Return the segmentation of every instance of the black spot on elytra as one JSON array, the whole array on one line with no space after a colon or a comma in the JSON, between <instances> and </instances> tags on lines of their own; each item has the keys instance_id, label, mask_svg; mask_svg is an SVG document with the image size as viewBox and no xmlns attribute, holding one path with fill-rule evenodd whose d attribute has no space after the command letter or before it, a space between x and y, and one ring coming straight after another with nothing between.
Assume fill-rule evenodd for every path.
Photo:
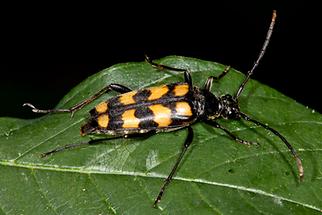
<instances>
[{"instance_id":1,"label":"black spot on elytra","mask_svg":"<svg viewBox=\"0 0 322 215\"><path fill-rule=\"evenodd\" d=\"M165 100L171 98L175 97L174 96L173 90L175 85L177 84L169 84L168 86L167 84L168 90L168 92L161 97L160 100Z\"/></svg>"},{"instance_id":2,"label":"black spot on elytra","mask_svg":"<svg viewBox=\"0 0 322 215\"><path fill-rule=\"evenodd\" d=\"M81 127L81 133L84 135L92 133L94 130L98 128L98 124L96 118L91 118L86 124Z\"/></svg>"},{"instance_id":3,"label":"black spot on elytra","mask_svg":"<svg viewBox=\"0 0 322 215\"><path fill-rule=\"evenodd\" d=\"M141 106L143 107L138 107L135 112L135 114L134 114L136 118L140 119L139 127L142 129L146 129L157 128L158 124L157 123L153 121L154 115L152 111L146 106Z\"/></svg>"},{"instance_id":4,"label":"black spot on elytra","mask_svg":"<svg viewBox=\"0 0 322 215\"><path fill-rule=\"evenodd\" d=\"M89 112L92 117L94 117L98 115L97 110L96 112L96 108L94 108L89 111Z\"/></svg>"},{"instance_id":5,"label":"black spot on elytra","mask_svg":"<svg viewBox=\"0 0 322 215\"><path fill-rule=\"evenodd\" d=\"M109 114L109 123L107 129L110 130L114 130L121 129L123 124L124 123L122 119L122 115L118 114L119 115Z\"/></svg>"},{"instance_id":6,"label":"black spot on elytra","mask_svg":"<svg viewBox=\"0 0 322 215\"><path fill-rule=\"evenodd\" d=\"M136 103L139 103L143 101L147 101L149 96L151 95L151 91L147 89L142 89L144 90L140 90L133 96L133 100L134 99Z\"/></svg>"},{"instance_id":7,"label":"black spot on elytra","mask_svg":"<svg viewBox=\"0 0 322 215\"><path fill-rule=\"evenodd\" d=\"M118 107L123 105L119 100L120 96L115 96L117 97L114 97L108 100L108 110Z\"/></svg>"}]
</instances>

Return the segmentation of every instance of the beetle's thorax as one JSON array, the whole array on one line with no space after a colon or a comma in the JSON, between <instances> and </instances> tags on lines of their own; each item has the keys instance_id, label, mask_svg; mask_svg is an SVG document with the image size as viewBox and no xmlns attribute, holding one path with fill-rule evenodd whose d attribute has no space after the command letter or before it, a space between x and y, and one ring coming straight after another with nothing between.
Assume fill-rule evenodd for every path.
<instances>
[{"instance_id":1,"label":"beetle's thorax","mask_svg":"<svg viewBox=\"0 0 322 215\"><path fill-rule=\"evenodd\" d=\"M219 97L216 96L210 92L204 90L196 89L194 90L195 94L195 103L197 104L199 116L200 117L207 119L213 120L219 118L232 119L236 119L240 118L239 112L240 113L238 102L230 95L226 95Z\"/></svg>"}]
</instances>

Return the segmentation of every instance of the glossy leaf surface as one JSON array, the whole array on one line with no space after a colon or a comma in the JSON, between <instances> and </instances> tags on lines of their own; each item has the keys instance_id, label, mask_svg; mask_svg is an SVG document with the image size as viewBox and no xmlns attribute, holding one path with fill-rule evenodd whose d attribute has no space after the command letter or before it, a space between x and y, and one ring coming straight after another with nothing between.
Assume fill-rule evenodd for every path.
<instances>
[{"instance_id":1,"label":"glossy leaf surface","mask_svg":"<svg viewBox=\"0 0 322 215\"><path fill-rule=\"evenodd\" d=\"M78 112L71 118L69 114L47 114L33 120L25 120L9 118L0 118L0 214L321 214L322 204L322 119L321 115L270 88L252 80L248 84L240 99L241 110L256 119L271 126L284 135L299 153L303 161L305 176L303 183L298 182L296 163L286 147L278 138L269 132L250 123L242 121L220 120L217 121L241 138L260 143L259 147L249 147L236 143L224 133L201 122L193 125L195 136L192 146L186 155L173 181L170 185L157 209L152 208L153 201L159 191L161 185L173 166L187 133L186 130L158 134L146 139L122 139L107 141L101 144L66 151L41 159L40 154L56 147L89 140L89 137L80 137L79 129L89 115L88 111L101 101L116 95L116 93L108 93ZM183 75L177 73L158 71L145 62L119 64L102 71L90 77L74 88L62 99L56 108L67 108L88 97L110 83L119 83L134 89L174 82L183 81ZM226 67L216 63L189 58L172 56L161 59L157 62L179 68L187 68L191 71L194 85L201 87L209 75L218 75ZM212 90L217 95L234 94L245 75L232 70L222 80L214 83Z\"/></svg>"}]
</instances>

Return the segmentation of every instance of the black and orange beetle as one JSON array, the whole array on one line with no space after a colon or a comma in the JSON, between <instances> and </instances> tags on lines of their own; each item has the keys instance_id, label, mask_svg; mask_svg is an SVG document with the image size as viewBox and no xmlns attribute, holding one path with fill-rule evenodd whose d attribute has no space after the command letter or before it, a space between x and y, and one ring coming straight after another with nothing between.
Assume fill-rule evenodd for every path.
<instances>
[{"instance_id":1,"label":"black and orange beetle","mask_svg":"<svg viewBox=\"0 0 322 215\"><path fill-rule=\"evenodd\" d=\"M207 79L203 88L199 88L192 85L192 77L187 69L172 68L168 66L155 63L146 56L146 61L154 67L163 70L170 70L184 73L184 82L170 84L142 89L134 91L124 86L117 84L111 84L101 90L91 97L68 109L58 109L44 110L38 109L28 102L23 105L31 107L33 112L40 113L49 113L68 112L73 113L109 91L115 91L122 94L106 101L102 102L90 111L90 118L85 125L81 126L81 135L94 134L106 134L118 137L129 137L140 134L152 134L160 132L168 132L185 128L189 130L181 152L169 175L162 186L160 191L154 202L155 207L160 200L167 186L176 172L178 166L188 148L193 140L193 130L190 125L198 121L202 121L222 130L238 143L249 145L255 144L241 139L215 121L219 118L230 119L243 119L254 123L270 131L281 139L289 149L296 160L300 179L304 177L304 172L301 160L292 146L281 134L274 129L248 116L244 113L240 111L238 99L250 77L264 54L272 34L276 16L276 12L274 11L264 44L256 61L234 96L228 94L220 97L215 96L211 91L213 80L218 80L225 76L229 70L229 66L217 77L212 76ZM82 144L67 145L43 154L44 156L70 148L76 147ZM92 144L98 140L91 140L85 144Z\"/></svg>"}]
</instances>

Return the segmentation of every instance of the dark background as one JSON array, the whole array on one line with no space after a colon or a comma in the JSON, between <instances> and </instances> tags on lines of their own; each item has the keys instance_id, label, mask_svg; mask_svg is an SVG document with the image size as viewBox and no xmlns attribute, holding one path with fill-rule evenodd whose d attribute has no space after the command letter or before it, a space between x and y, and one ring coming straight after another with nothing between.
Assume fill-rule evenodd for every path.
<instances>
[{"instance_id":1,"label":"dark background","mask_svg":"<svg viewBox=\"0 0 322 215\"><path fill-rule=\"evenodd\" d=\"M88 76L117 63L144 60L144 52L154 59L170 55L183 55L218 62L229 65L245 73L252 65L263 43L271 17L272 8L277 9L278 15L276 26L270 45L266 54L252 78L260 81L276 89L306 106L321 112L320 61L320 37L317 32L321 30L320 14L294 3L290 5L262 5L262 7L249 7L205 5L186 9L164 5L151 6L147 8L143 4L140 10L111 6L84 7L80 9L76 7L55 9L47 7L34 11L22 10L15 10L10 14L3 16L2 23L1 50L2 54L0 68L1 75L0 84L0 116L7 116L25 118L33 118L37 116L28 109L21 106L25 102L31 102L39 107L46 108L54 107L67 92Z\"/></svg>"}]
</instances>

